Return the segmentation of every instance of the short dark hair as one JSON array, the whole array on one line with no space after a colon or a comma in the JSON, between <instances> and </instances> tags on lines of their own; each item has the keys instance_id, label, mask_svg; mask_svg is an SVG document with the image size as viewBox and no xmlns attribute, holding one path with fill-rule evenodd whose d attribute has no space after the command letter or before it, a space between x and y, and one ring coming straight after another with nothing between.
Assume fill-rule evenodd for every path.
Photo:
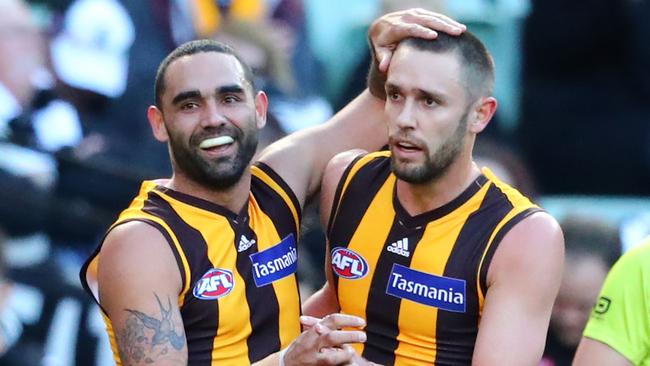
<instances>
[{"instance_id":1,"label":"short dark hair","mask_svg":"<svg viewBox=\"0 0 650 366\"><path fill-rule=\"evenodd\" d=\"M456 52L463 66L463 81L468 94L472 99L481 96L485 96L492 95L494 84L494 63L491 56L481 41L474 35L471 32L467 31L458 36L449 35L440 31L436 39L410 38L406 38L401 42L418 50L440 53Z\"/></svg>"},{"instance_id":2,"label":"short dark hair","mask_svg":"<svg viewBox=\"0 0 650 366\"><path fill-rule=\"evenodd\" d=\"M578 257L587 256L594 256L599 258L610 268L619 257L622 251L618 227L598 217L594 217L589 215L575 214L570 214L561 221L560 225L563 231L565 242L565 252L567 257L572 256Z\"/></svg>"},{"instance_id":3,"label":"short dark hair","mask_svg":"<svg viewBox=\"0 0 650 366\"><path fill-rule=\"evenodd\" d=\"M245 63L232 47L214 40L204 39L199 40L194 40L183 44L179 46L168 55L165 58L161 63L158 68L155 81L154 94L155 105L159 108L162 108L161 98L165 90L165 77L168 66L179 58L205 52L212 52L228 54L236 58L241 65L244 71L244 77L249 83L254 92L255 88L253 73L249 65Z\"/></svg>"}]
</instances>

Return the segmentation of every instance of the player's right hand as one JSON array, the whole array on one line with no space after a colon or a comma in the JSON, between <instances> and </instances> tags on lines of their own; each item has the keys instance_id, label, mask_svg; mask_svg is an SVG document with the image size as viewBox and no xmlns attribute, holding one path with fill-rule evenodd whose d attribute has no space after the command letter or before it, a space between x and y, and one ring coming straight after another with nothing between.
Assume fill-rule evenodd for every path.
<instances>
[{"instance_id":1,"label":"player's right hand","mask_svg":"<svg viewBox=\"0 0 650 366\"><path fill-rule=\"evenodd\" d=\"M419 8L405 10L386 14L374 21L369 28L369 36L378 65L379 71L386 72L388 68L392 54L398 43L402 40L409 37L415 37L429 39L433 39L437 37L438 32L444 32L453 35L458 35L466 30L466 26L444 15L434 12Z\"/></svg>"}]
</instances>

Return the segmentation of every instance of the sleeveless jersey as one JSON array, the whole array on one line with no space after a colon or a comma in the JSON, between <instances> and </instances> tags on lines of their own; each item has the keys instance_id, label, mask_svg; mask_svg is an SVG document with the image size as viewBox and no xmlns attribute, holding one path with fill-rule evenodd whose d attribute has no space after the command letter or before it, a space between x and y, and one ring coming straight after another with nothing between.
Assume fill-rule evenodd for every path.
<instances>
[{"instance_id":1,"label":"sleeveless jersey","mask_svg":"<svg viewBox=\"0 0 650 366\"><path fill-rule=\"evenodd\" d=\"M259 163L252 167L252 184L247 206L237 215L216 204L160 186L152 181L144 181L138 195L112 227L134 220L145 222L158 229L166 239L174 254L181 273L183 288L178 300L187 340L189 365L247 365L287 346L300 332L300 301L296 274L297 264L297 239L300 216L300 207L295 196L286 183L266 165ZM87 291L91 291L88 282L96 277L98 249L82 269L81 279ZM121 365L110 320L104 313L116 363Z\"/></svg>"},{"instance_id":2,"label":"sleeveless jersey","mask_svg":"<svg viewBox=\"0 0 650 366\"><path fill-rule=\"evenodd\" d=\"M499 180L487 169L458 197L439 208L411 217L398 201L396 194L396 178L390 169L390 152L377 152L357 158L345 171L336 191L328 231L332 277L342 312L366 318L367 341L356 348L367 360L386 365L470 365L487 287L486 278L490 262L500 241L512 226L540 209L517 191Z\"/></svg>"}]
</instances>

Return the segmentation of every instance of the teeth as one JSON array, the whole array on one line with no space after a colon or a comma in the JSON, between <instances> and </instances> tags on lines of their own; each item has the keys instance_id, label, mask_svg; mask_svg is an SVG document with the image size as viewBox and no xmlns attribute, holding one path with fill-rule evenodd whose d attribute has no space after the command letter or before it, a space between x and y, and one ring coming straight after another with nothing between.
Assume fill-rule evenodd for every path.
<instances>
[{"instance_id":1,"label":"teeth","mask_svg":"<svg viewBox=\"0 0 650 366\"><path fill-rule=\"evenodd\" d=\"M218 136L220 137L210 138L202 141L199 146L202 149L207 149L233 143L234 139L230 136Z\"/></svg>"}]
</instances>

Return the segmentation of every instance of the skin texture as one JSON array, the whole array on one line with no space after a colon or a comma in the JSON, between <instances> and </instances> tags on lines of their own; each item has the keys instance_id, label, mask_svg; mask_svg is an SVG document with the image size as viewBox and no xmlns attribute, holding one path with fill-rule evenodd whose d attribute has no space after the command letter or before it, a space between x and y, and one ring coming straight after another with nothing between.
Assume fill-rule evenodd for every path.
<instances>
[{"instance_id":1,"label":"skin texture","mask_svg":"<svg viewBox=\"0 0 650 366\"><path fill-rule=\"evenodd\" d=\"M631 362L618 352L606 344L589 338L584 337L581 341L572 364L574 366L634 366Z\"/></svg>"},{"instance_id":2,"label":"skin texture","mask_svg":"<svg viewBox=\"0 0 650 366\"><path fill-rule=\"evenodd\" d=\"M404 208L413 216L439 207L455 198L481 173L472 160L472 149L476 135L487 126L496 109L496 100L489 95L480 95L472 100L463 86L459 59L455 53L434 53L400 45L392 56L387 77L386 90L387 100L385 108L393 168L399 178L397 182L397 196ZM563 238L558 223L546 213L535 213L516 224L504 237L494 256L487 277L488 287L473 358L473 365L537 365L541 357L553 302L558 290L563 266ZM321 219L325 222L329 218L336 186L345 168L359 152L340 154L329 164L324 177L321 198ZM305 313L316 316L339 309L330 276L328 283L305 304Z\"/></svg>"}]
</instances>

